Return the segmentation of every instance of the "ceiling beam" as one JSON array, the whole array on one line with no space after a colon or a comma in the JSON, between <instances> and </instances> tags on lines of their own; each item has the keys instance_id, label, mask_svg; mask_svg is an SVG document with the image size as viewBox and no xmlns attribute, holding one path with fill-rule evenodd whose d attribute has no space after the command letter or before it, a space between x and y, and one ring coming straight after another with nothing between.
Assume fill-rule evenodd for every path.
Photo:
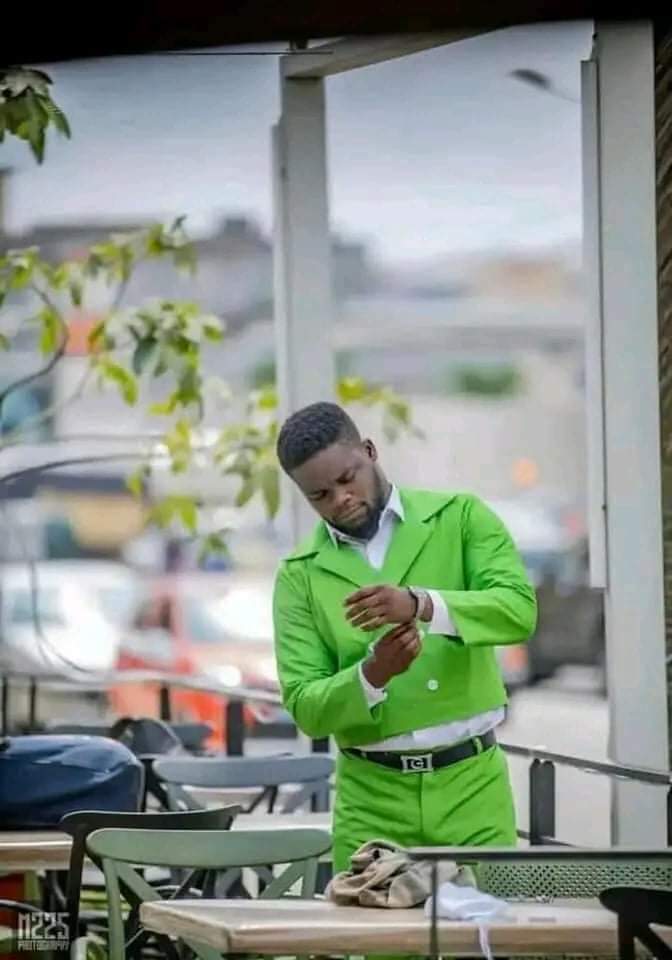
<instances>
[{"instance_id":1,"label":"ceiling beam","mask_svg":"<svg viewBox=\"0 0 672 960\"><path fill-rule=\"evenodd\" d=\"M281 60L283 75L289 79L322 78L369 66L473 37L489 32L489 28L467 27L445 32L410 34L398 34L340 39L332 43L322 44L311 49L285 55Z\"/></svg>"}]
</instances>

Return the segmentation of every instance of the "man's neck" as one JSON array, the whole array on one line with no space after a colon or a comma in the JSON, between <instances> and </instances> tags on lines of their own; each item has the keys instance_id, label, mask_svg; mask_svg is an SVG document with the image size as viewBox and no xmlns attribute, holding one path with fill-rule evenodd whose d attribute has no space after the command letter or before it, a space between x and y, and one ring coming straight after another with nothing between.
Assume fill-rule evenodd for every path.
<instances>
[{"instance_id":1,"label":"man's neck","mask_svg":"<svg viewBox=\"0 0 672 960\"><path fill-rule=\"evenodd\" d=\"M356 544L367 544L376 536L379 531L381 522L383 517L390 506L390 501L395 491L394 485L385 480L383 489L384 493L384 505L381 510L376 528L368 538L358 538L348 534L333 527L327 523L327 526L333 539L339 540L343 542L350 542Z\"/></svg>"}]
</instances>

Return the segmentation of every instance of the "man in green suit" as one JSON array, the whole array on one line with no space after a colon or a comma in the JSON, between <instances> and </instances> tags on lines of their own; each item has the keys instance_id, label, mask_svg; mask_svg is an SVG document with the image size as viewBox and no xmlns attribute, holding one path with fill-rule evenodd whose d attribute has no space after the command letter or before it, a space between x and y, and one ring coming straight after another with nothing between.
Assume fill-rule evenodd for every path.
<instances>
[{"instance_id":1,"label":"man in green suit","mask_svg":"<svg viewBox=\"0 0 672 960\"><path fill-rule=\"evenodd\" d=\"M365 841L381 838L403 845L513 845L516 841L515 813L506 760L496 742L495 729L504 718L506 695L495 655L495 646L527 641L536 626L536 597L510 535L495 514L473 495L396 488L384 477L373 442L362 438L349 416L333 403L317 403L295 413L282 425L277 444L279 462L322 518L312 535L280 564L274 592L275 647L284 702L300 730L312 738L334 737L339 749L334 814L334 868L347 870L352 853Z\"/></svg>"}]
</instances>

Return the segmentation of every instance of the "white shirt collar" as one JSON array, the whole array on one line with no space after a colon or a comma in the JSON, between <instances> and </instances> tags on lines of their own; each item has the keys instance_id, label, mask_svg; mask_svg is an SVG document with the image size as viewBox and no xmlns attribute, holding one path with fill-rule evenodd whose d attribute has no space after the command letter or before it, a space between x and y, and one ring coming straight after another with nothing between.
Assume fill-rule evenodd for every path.
<instances>
[{"instance_id":1,"label":"white shirt collar","mask_svg":"<svg viewBox=\"0 0 672 960\"><path fill-rule=\"evenodd\" d=\"M398 488L393 485L387 502L382 512L380 517L378 530L380 530L387 517L394 516L403 522L405 518L405 514ZM325 525L332 541L336 546L340 542L354 544L361 544L366 542L348 535L337 529L325 521Z\"/></svg>"}]
</instances>

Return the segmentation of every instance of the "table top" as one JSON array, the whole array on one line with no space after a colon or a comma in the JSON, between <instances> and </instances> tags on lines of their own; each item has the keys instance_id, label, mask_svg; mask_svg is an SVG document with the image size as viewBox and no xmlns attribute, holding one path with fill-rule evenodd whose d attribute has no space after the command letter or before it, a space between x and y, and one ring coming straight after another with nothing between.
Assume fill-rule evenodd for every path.
<instances>
[{"instance_id":1,"label":"table top","mask_svg":"<svg viewBox=\"0 0 672 960\"><path fill-rule=\"evenodd\" d=\"M422 909L398 910L337 906L323 900L192 901L143 903L140 914L142 923L148 929L211 946L223 952L278 955L341 952L345 953L430 954L430 923ZM488 927L491 949L495 955L538 955L573 952L588 955L617 954L617 918L594 901L565 901L548 904L534 902L510 904L509 918L495 921ZM438 926L439 949L445 953L482 956L477 925L471 922L440 920Z\"/></svg>"},{"instance_id":2,"label":"table top","mask_svg":"<svg viewBox=\"0 0 672 960\"><path fill-rule=\"evenodd\" d=\"M72 842L70 836L59 831L43 831L24 830L20 831L0 831L0 872L17 872L51 870L67 870Z\"/></svg>"},{"instance_id":3,"label":"table top","mask_svg":"<svg viewBox=\"0 0 672 960\"><path fill-rule=\"evenodd\" d=\"M51 870L66 870L68 866L72 841L69 835L56 830L52 831L26 831L0 831L0 873ZM242 814L233 821L232 830L258 830L307 828L331 830L331 813L326 813L308 813L286 814L262 813Z\"/></svg>"}]
</instances>

